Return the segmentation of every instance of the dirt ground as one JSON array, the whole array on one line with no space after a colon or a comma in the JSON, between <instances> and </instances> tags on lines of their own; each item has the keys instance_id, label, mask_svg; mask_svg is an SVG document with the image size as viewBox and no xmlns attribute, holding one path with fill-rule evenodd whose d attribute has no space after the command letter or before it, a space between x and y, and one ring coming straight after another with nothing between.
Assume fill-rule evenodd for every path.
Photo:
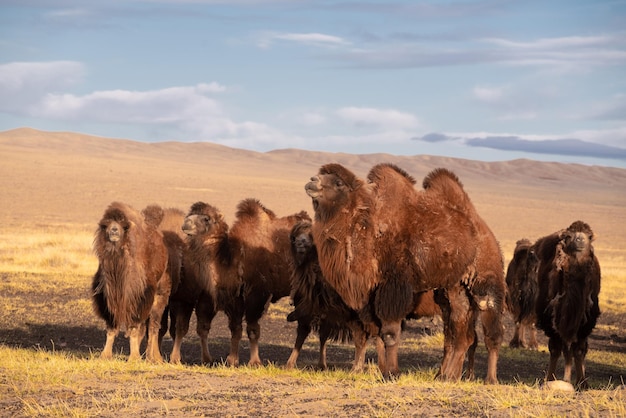
<instances>
[{"instance_id":1,"label":"dirt ground","mask_svg":"<svg viewBox=\"0 0 626 418\"><path fill-rule=\"evenodd\" d=\"M228 376L217 374L173 371L164 369L158 378L150 379L148 399L160 399L152 402L143 399L122 411L139 416L171 415L240 416L364 416L380 415L381 410L396 411L388 415L465 416L467 412L463 395L452 391L443 402L418 402L418 399L428 399L429 394L416 394L414 389L392 382L369 388L360 388L349 382L336 385L330 389L317 389L316 385L284 375L269 379L245 373ZM86 357L101 350L105 339L103 326L90 311L80 318L50 318L40 324L22 323L9 315L0 315L0 343L13 347L39 347L52 351L67 351ZM498 366L498 377L502 385L516 385L520 382L535 387L542 378L548 359L547 349L537 352L515 350L505 347L512 335L513 324L507 316L506 334ZM295 324L284 319L290 308L286 298L271 308L262 321L261 356L264 362L282 367L289 356L295 337ZM415 342L425 337L435 335L442 330L439 318L407 321L399 357L400 367L406 374L412 370L436 370L441 359L441 348L415 349ZM608 352L626 352L626 315L603 314L589 341L590 349ZM138 391L109 381L84 381L85 393L60 393L56 391L42 393L36 398L39 403L57 402L60 396L66 404L94 403L94 397L103 396L102 402L120 391ZM618 387L626 376L625 371L588 360L587 369L593 388L602 389L611 383ZM210 338L210 352L220 362L227 356L229 335L225 316L220 313L215 319ZM328 347L329 368L349 370L353 356L353 346L333 343ZM190 331L183 345L183 361L188 364L200 364L200 351L193 318ZM298 367L314 369L318 358L318 339L311 334L299 358ZM61 295L30 294L30 303L68 303L82 296L78 290ZM9 397L0 402L4 414L21 415L22 400ZM485 376L486 368L486 355L480 334L481 343L477 352L476 372L479 379ZM128 339L118 337L114 351L128 355ZM242 364L248 360L248 343L244 336L240 352ZM569 415L572 409L565 404L556 408L554 413ZM166 354L171 351L172 341L169 335L164 338L163 350ZM97 412L98 416L115 416L121 411L106 412L106 408ZM486 416L509 416L511 412L477 413ZM375 351L371 347L366 358L375 363ZM546 345L546 338L539 332L540 344ZM432 389L434 398L443 396Z\"/></svg>"}]
</instances>

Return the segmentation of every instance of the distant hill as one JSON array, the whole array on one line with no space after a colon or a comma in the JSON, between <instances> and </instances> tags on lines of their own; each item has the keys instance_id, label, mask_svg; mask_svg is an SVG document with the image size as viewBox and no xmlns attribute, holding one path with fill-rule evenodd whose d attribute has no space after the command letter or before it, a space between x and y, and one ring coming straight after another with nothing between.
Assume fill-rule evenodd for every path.
<instances>
[{"instance_id":1,"label":"distant hill","mask_svg":"<svg viewBox=\"0 0 626 418\"><path fill-rule=\"evenodd\" d=\"M3 194L0 210L0 221L7 225L34 222L44 225L52 223L76 223L94 226L107 205L114 200L125 201L139 208L151 203L179 207L185 211L197 200L207 201L224 211L227 221L232 220L236 204L243 198L255 197L280 215L305 209L311 212L311 204L302 187L321 165L331 162L341 163L363 178L373 165L382 162L391 162L406 170L419 181L432 169L446 166L458 175L482 215L507 246L522 236L533 238L567 226L575 219L584 219L610 239L624 234L626 222L626 169L533 161L524 159L501 162L487 162L425 155L401 156L386 154L355 154L316 152L293 149L277 150L263 153L233 148L206 142L171 142L149 143L123 139L113 139L68 132L46 132L28 128L0 132L0 188Z\"/></svg>"}]
</instances>

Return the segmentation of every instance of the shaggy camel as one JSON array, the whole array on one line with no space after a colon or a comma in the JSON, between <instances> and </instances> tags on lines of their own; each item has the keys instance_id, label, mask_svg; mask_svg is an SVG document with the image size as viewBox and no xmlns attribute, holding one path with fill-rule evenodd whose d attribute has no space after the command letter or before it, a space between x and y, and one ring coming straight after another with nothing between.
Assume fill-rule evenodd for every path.
<instances>
[{"instance_id":1,"label":"shaggy camel","mask_svg":"<svg viewBox=\"0 0 626 418\"><path fill-rule=\"evenodd\" d=\"M544 332L549 339L550 360L546 377L548 381L555 380L556 366L561 353L565 359L564 380L570 383L573 359L575 366L577 379L576 386L580 389L587 387L585 372L585 359L588 348L588 337L595 327L600 311L598 300L601 280L600 266L593 247L594 235L589 225L581 221L575 221L568 228L539 239L535 244L539 265L538 279L539 291L536 306L537 324Z\"/></svg>"},{"instance_id":2,"label":"shaggy camel","mask_svg":"<svg viewBox=\"0 0 626 418\"><path fill-rule=\"evenodd\" d=\"M539 263L532 242L527 239L517 241L513 256L507 268L506 279L508 290L507 305L509 310L512 314L515 322L515 333L508 346L514 348L520 347L538 350L537 333L535 325L536 320L535 305L538 289L537 276Z\"/></svg>"},{"instance_id":3,"label":"shaggy camel","mask_svg":"<svg viewBox=\"0 0 626 418\"><path fill-rule=\"evenodd\" d=\"M198 325L202 340L208 336L212 320L218 310L223 310L228 318L231 335L231 344L227 362L231 365L239 365L239 344L242 333L242 322L245 317L250 345L250 366L262 365L259 353L259 342L261 331L259 321L269 305L290 294L292 270L289 235L294 223L311 218L304 212L280 218L255 199L245 199L238 204L235 221L230 230L217 210L206 203L198 202L194 204L184 222L183 231L189 235L188 240L191 261L190 268L207 283L207 288L212 289L212 298L202 298L206 305L197 310L198 319L202 314L202 325Z\"/></svg>"},{"instance_id":4,"label":"shaggy camel","mask_svg":"<svg viewBox=\"0 0 626 418\"><path fill-rule=\"evenodd\" d=\"M378 329L370 323L368 328L360 321L356 312L348 307L334 289L323 278L318 261L318 257L311 230L312 226L311 221L305 220L294 225L290 234L291 249L293 258L294 268L292 280L291 300L294 308L287 318L289 322L297 321L297 335L293 350L286 364L286 368L294 368L305 340L312 330L318 333L320 346L318 368L324 371L327 367L326 354L326 344L328 340L343 342L353 341L355 348L355 356L352 371L358 372L364 369L365 363L366 343L370 337L375 336L377 349L379 356L384 354L382 340L377 337Z\"/></svg>"},{"instance_id":5,"label":"shaggy camel","mask_svg":"<svg viewBox=\"0 0 626 418\"><path fill-rule=\"evenodd\" d=\"M141 359L140 346L148 324L148 343L146 355L147 359L153 361L162 361L159 331L163 314L171 291L172 282L168 270L168 250L164 242L162 234L157 228L163 217L163 210L157 206L150 206L140 213L123 203L113 201L105 211L95 235L93 247L99 262L97 271L92 279L92 300L95 313L106 322L107 331L106 342L101 355L105 358L111 358L114 339L123 328L130 339L130 360Z\"/></svg>"},{"instance_id":6,"label":"shaggy camel","mask_svg":"<svg viewBox=\"0 0 626 418\"><path fill-rule=\"evenodd\" d=\"M498 348L503 332L500 320L506 290L501 256L497 242L486 225L478 216L462 186L454 174L444 169L435 170L426 177L422 192L414 188L415 180L404 171L390 164L379 164L370 171L367 184L340 164L326 164L304 188L311 198L316 215L312 233L318 249L322 273L348 306L357 311L363 323L380 323L380 334L385 346L385 361L379 365L385 376L398 374L397 352L400 341L402 320L414 309L415 294L436 289L436 299L441 306L445 332L444 357L439 375L445 379L457 379L461 377L465 354L475 341L474 325L479 311L483 316L489 352L487 383L495 383Z\"/></svg>"}]
</instances>

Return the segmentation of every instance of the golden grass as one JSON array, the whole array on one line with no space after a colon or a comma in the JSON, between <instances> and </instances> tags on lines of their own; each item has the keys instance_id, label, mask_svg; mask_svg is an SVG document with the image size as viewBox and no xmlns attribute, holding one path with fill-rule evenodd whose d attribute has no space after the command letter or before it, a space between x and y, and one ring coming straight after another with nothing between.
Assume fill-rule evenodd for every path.
<instances>
[{"instance_id":1,"label":"golden grass","mask_svg":"<svg viewBox=\"0 0 626 418\"><path fill-rule=\"evenodd\" d=\"M317 372L302 370L287 371L271 365L263 368L242 367L235 369L224 366L210 368L118 360L104 361L95 357L79 358L67 353L8 348L0 345L0 355L4 360L0 366L0 395L6 399L18 400L23 415L56 417L75 416L112 416L118 414L165 414L174 412L192 415L223 409L225 416L236 411L257 412L263 416L263 411L288 411L288 405L316 402L321 411L332 411L338 407L358 404L363 415L385 417L419 414L429 415L437 411L448 411L447 415L479 416L504 415L538 417L561 415L587 417L596 416L619 417L626 413L626 399L623 389L611 387L579 393L550 392L535 385L521 384L490 386L469 382L448 383L435 381L431 373L409 372L394 381L382 381L374 367L359 375L341 371ZM188 379L193 387L183 384L183 379ZM41 397L42 390L48 393L48 397Z\"/></svg>"},{"instance_id":2,"label":"golden grass","mask_svg":"<svg viewBox=\"0 0 626 418\"><path fill-rule=\"evenodd\" d=\"M53 273L62 275L64 279L77 274L93 274L97 266L97 261L92 252L91 245L93 237L93 232L87 232L84 228L66 225L57 225L57 226L28 229L24 228L5 230L0 235L0 271L5 272Z\"/></svg>"}]
</instances>

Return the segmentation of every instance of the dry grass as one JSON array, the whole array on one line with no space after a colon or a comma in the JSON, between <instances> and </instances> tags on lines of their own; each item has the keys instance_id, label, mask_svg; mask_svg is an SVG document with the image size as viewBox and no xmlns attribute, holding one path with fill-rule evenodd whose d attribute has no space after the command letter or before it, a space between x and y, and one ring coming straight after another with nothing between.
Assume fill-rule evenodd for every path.
<instances>
[{"instance_id":1,"label":"dry grass","mask_svg":"<svg viewBox=\"0 0 626 418\"><path fill-rule=\"evenodd\" d=\"M288 371L272 366L257 368L216 366L210 369L197 366L152 365L145 362L128 363L122 360L104 361L95 357L79 358L72 355L36 350L12 349L0 346L0 356L7 360L0 366L1 376L0 395L14 407L19 404L18 415L57 417L114 416L119 414L213 416L267 415L267 411L283 416L324 415L331 413L340 416L373 416L382 417L419 415L474 416L513 416L546 417L558 415L589 417L595 416L620 417L626 413L626 398L623 390L610 385L605 388L581 393L566 393L546 391L536 385L516 384L488 387L471 382L448 383L434 381L432 373L410 372L393 382L383 382L373 367L363 374L351 374L343 371L317 372L302 370Z\"/></svg>"}]
</instances>

